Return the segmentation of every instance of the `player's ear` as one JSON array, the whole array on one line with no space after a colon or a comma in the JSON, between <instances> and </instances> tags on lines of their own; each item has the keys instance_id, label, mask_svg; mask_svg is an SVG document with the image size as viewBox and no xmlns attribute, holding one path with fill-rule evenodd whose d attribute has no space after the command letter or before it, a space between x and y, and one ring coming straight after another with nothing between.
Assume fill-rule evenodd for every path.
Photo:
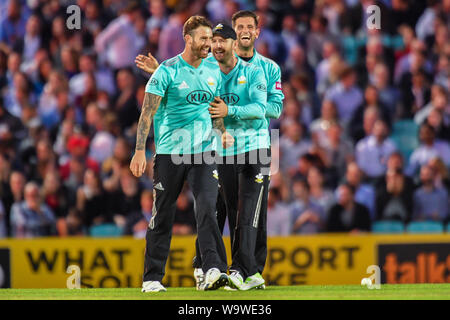
<instances>
[{"instance_id":1,"label":"player's ear","mask_svg":"<svg viewBox=\"0 0 450 320\"><path fill-rule=\"evenodd\" d=\"M186 44L189 43L191 43L192 38L191 34L187 33L184 37L184 40Z\"/></svg>"},{"instance_id":2,"label":"player's ear","mask_svg":"<svg viewBox=\"0 0 450 320\"><path fill-rule=\"evenodd\" d=\"M254 38L258 39L260 34L260 28L256 28L256 37Z\"/></svg>"}]
</instances>

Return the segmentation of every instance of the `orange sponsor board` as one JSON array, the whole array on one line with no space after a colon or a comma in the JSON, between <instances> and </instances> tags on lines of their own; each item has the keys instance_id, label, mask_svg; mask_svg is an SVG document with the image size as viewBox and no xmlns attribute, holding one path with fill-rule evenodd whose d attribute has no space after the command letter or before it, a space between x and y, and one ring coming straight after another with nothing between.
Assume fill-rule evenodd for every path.
<instances>
[{"instance_id":1,"label":"orange sponsor board","mask_svg":"<svg viewBox=\"0 0 450 320\"><path fill-rule=\"evenodd\" d=\"M379 262L382 267L381 282L390 284L403 283L450 283L450 243L430 243L426 244L420 243L414 243L410 244L386 244L378 246L378 252Z\"/></svg>"}]
</instances>

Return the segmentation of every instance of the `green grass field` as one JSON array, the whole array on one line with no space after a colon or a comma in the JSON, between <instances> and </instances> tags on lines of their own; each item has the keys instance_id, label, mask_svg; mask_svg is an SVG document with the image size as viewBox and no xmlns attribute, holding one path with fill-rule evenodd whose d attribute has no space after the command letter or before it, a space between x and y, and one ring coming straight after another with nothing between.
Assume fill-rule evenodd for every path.
<instances>
[{"instance_id":1,"label":"green grass field","mask_svg":"<svg viewBox=\"0 0 450 320\"><path fill-rule=\"evenodd\" d=\"M405 300L418 299L433 300L441 299L450 300L450 284L403 284L401 285L382 285L380 289L369 289L359 285L299 286L269 286L264 290L254 290L245 292L239 291L230 292L222 289L215 291L200 292L192 288L168 288L168 292L154 293L141 293L139 288L95 289L0 289L0 300L121 300L142 300L146 299L153 300L367 300Z\"/></svg>"}]
</instances>

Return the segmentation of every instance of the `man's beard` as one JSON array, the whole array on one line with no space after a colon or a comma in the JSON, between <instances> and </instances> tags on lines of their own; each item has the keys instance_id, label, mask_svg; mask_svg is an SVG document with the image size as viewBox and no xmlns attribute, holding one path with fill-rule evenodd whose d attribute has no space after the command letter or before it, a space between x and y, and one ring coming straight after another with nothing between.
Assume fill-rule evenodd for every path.
<instances>
[{"instance_id":1,"label":"man's beard","mask_svg":"<svg viewBox=\"0 0 450 320\"><path fill-rule=\"evenodd\" d=\"M217 57L217 52L215 55L213 50L213 54L216 59L219 63L226 63L231 58L232 54L232 50L229 52L225 51L227 50L222 50L224 51L219 53L221 54ZM223 56L220 56L221 55Z\"/></svg>"},{"instance_id":2,"label":"man's beard","mask_svg":"<svg viewBox=\"0 0 450 320\"><path fill-rule=\"evenodd\" d=\"M199 58L206 58L208 54L209 50L209 47L203 46L197 46L193 45L192 47L192 51L195 56ZM204 49L205 49L208 48L208 52L205 54L201 51Z\"/></svg>"}]
</instances>

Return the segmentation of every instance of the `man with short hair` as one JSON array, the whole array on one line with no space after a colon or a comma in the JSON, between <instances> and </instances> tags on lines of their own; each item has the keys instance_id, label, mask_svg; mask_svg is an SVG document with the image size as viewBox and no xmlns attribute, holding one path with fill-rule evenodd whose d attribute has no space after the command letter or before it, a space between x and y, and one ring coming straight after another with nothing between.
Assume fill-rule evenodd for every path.
<instances>
[{"instance_id":1,"label":"man with short hair","mask_svg":"<svg viewBox=\"0 0 450 320\"><path fill-rule=\"evenodd\" d=\"M24 194L24 201L22 202L13 204L11 211L11 231L13 237L24 238L56 235L56 223L54 214L48 206L42 202L41 196L39 190L39 186L34 182L30 182L25 185Z\"/></svg>"},{"instance_id":2,"label":"man with short hair","mask_svg":"<svg viewBox=\"0 0 450 320\"><path fill-rule=\"evenodd\" d=\"M269 167L268 154L270 143L268 124L265 118L267 98L267 89L266 80L262 69L239 59L234 55L233 50L237 36L232 27L225 24L219 24L213 30L212 55L208 60L218 62L221 72L223 82L221 92L221 100L216 99L211 105L210 111L212 119L223 118L225 127L233 136L235 144L227 149L218 149L218 154L223 157L218 165L219 181L221 194L226 206L226 211L218 216L219 225L222 231L227 214L231 232L232 254L232 264L230 268L230 285L241 290L248 290L264 284L264 280L258 272L256 260L254 255L258 230L259 216L262 203L262 196L266 187L264 182L268 179ZM194 267L198 267L198 261L194 261ZM244 284L244 279L251 279ZM197 259L201 258L197 252Z\"/></svg>"},{"instance_id":3,"label":"man with short hair","mask_svg":"<svg viewBox=\"0 0 450 320\"><path fill-rule=\"evenodd\" d=\"M388 129L386 123L379 118L375 123L372 130L372 134L367 136L359 141L356 145L356 150L355 155L357 164L367 177L374 179L381 177L386 172L386 168L388 157L396 150L396 146L392 140L388 136Z\"/></svg>"},{"instance_id":4,"label":"man with short hair","mask_svg":"<svg viewBox=\"0 0 450 320\"><path fill-rule=\"evenodd\" d=\"M155 121L154 125L156 154L154 162L154 198L153 215L150 221L146 236L146 248L144 265L143 292L152 292L167 291L160 282L164 276L165 266L169 252L177 198L181 191L185 180L187 180L196 202L196 216L199 246L202 257L202 269L206 272L204 290L216 289L228 283L225 249L215 214L215 206L218 192L217 169L214 157L212 134L212 128L223 128L223 119L216 119L212 121L208 110L214 98L220 95L221 81L220 68L205 59L211 46L212 32L210 23L202 16L193 16L186 21L183 28L185 48L182 53L162 63L156 70L148 82L137 130L136 150L130 164L130 169L135 176L140 177L146 168L145 145L153 117ZM224 131L222 138L224 147L231 143Z\"/></svg>"}]
</instances>

